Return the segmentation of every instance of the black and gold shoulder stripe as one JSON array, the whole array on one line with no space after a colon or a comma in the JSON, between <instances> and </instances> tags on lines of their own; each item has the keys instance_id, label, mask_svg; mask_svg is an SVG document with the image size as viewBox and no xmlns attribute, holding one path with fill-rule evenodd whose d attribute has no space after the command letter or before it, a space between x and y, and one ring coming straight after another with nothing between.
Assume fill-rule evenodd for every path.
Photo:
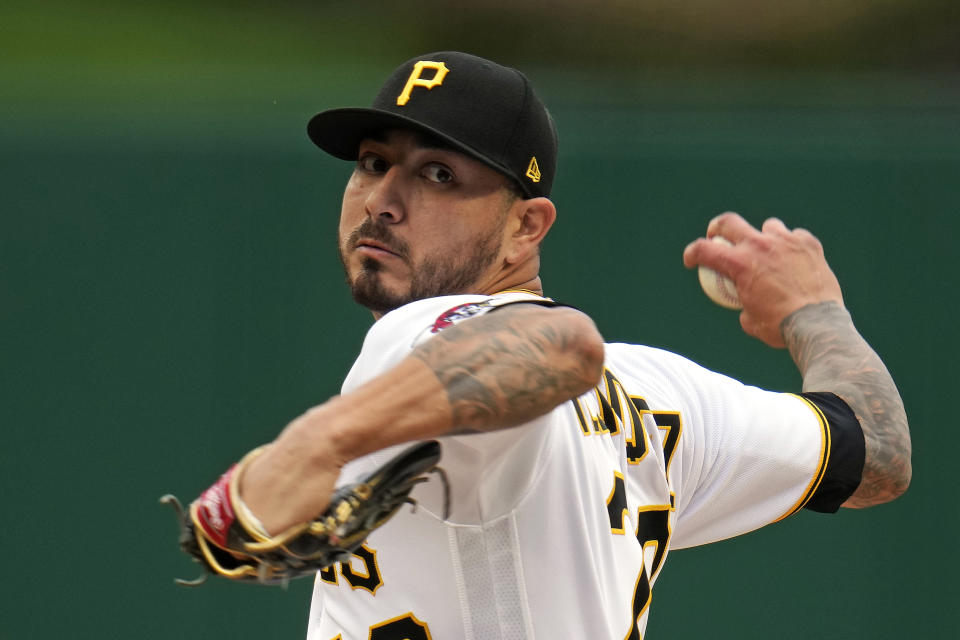
<instances>
[{"instance_id":1,"label":"black and gold shoulder stripe","mask_svg":"<svg viewBox=\"0 0 960 640\"><path fill-rule=\"evenodd\" d=\"M859 421L846 402L834 394L827 392L805 392L798 396L808 404L818 417L824 434L820 466L803 497L783 518L803 508L818 512L833 513L851 496L860 484L865 458L865 449L863 433Z\"/></svg>"}]
</instances>

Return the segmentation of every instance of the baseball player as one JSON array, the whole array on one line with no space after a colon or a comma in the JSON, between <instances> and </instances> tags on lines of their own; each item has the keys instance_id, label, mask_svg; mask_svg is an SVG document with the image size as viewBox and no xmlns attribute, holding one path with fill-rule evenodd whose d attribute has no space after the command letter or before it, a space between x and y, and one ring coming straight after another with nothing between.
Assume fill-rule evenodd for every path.
<instances>
[{"instance_id":1,"label":"baseball player","mask_svg":"<svg viewBox=\"0 0 960 640\"><path fill-rule=\"evenodd\" d=\"M353 295L376 319L339 395L299 416L245 468L233 499L266 536L311 519L326 508L335 487L362 478L412 442L438 439L450 495L439 478L415 486L416 509L402 508L349 556L317 573L308 630L310 640L357 639L642 638L653 586L670 550L708 543L748 532L806 508L826 512L887 502L904 492L910 480L910 440L901 399L883 363L858 334L843 304L841 290L814 235L771 218L758 230L734 213L710 221L706 237L723 236L731 246L697 238L683 253L686 266L706 265L732 278L743 305L742 327L771 347L788 349L803 377L802 393L776 393L751 387L668 352L638 345L605 343L588 316L545 297L539 275L539 247L557 216L549 197L556 169L557 139L553 121L523 74L484 59L458 52L437 52L406 61L387 79L370 108L322 111L309 122L308 134L321 149L355 164L344 194L339 229L340 254Z\"/></svg>"}]
</instances>

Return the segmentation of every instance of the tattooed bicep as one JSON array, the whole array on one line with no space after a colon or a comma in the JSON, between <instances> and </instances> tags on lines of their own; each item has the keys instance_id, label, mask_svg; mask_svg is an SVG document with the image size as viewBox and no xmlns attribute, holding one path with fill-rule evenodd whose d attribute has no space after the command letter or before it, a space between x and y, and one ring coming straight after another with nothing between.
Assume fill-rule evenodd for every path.
<instances>
[{"instance_id":1,"label":"tattooed bicep","mask_svg":"<svg viewBox=\"0 0 960 640\"><path fill-rule=\"evenodd\" d=\"M568 307L548 307L532 304L513 304L450 327L415 349L412 354L428 365L445 388L453 413L457 432L483 431L521 423L540 415L593 386L599 378L603 359L603 341L589 317Z\"/></svg>"}]
</instances>

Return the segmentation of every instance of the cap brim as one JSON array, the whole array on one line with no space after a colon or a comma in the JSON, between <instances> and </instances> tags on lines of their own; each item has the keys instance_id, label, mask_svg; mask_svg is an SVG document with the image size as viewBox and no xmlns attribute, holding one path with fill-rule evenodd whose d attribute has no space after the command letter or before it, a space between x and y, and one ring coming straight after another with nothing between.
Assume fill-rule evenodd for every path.
<instances>
[{"instance_id":1,"label":"cap brim","mask_svg":"<svg viewBox=\"0 0 960 640\"><path fill-rule=\"evenodd\" d=\"M512 176L510 169L438 130L406 117L387 111L368 108L343 108L324 111L314 116L308 123L307 131L310 138L317 146L335 157L345 160L357 160L360 143L367 138L389 129L404 129L424 132L442 141L450 147L478 160L516 182L529 197L529 191Z\"/></svg>"}]
</instances>

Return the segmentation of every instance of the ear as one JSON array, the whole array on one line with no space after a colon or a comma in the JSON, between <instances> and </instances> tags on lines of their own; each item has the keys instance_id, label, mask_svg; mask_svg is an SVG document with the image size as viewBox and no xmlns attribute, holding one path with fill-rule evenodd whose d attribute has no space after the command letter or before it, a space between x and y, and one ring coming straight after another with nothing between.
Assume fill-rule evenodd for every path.
<instances>
[{"instance_id":1,"label":"ear","mask_svg":"<svg viewBox=\"0 0 960 640\"><path fill-rule=\"evenodd\" d=\"M552 201L544 197L536 197L529 199L516 201L511 209L510 216L510 222L507 226L508 234L504 245L506 261L511 264L518 264L538 254L538 247L556 219L556 209Z\"/></svg>"}]
</instances>

